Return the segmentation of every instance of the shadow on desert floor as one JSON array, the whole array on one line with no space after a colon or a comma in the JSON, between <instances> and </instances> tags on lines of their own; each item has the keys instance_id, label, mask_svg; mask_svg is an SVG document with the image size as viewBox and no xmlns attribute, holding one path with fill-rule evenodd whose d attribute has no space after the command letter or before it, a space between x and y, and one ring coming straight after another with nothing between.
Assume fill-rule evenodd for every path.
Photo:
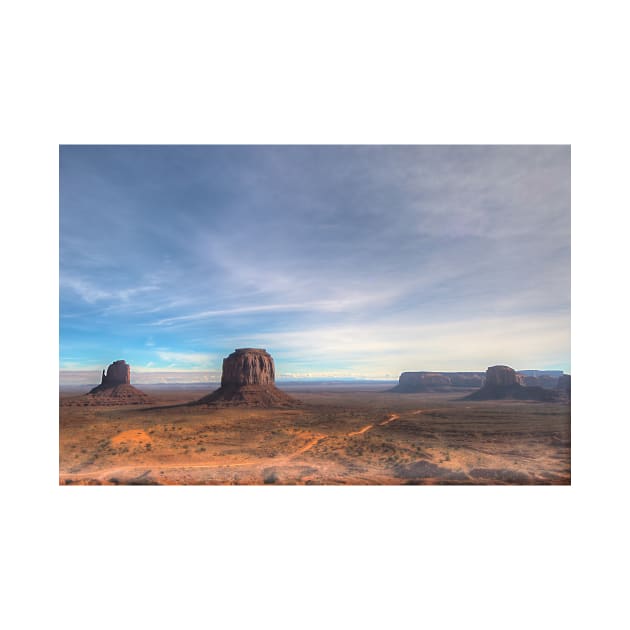
<instances>
[{"instance_id":1,"label":"shadow on desert floor","mask_svg":"<svg viewBox=\"0 0 630 630\"><path fill-rule=\"evenodd\" d=\"M194 404L200 397L198 391L161 392L150 406L108 407L60 407L60 483L64 485L82 484L171 485L263 484L268 485L368 485L372 484L439 485L541 485L570 483L570 406L565 404L512 401L463 401L460 394L400 394L372 391L326 391L293 393L302 403L296 408L211 407Z\"/></svg>"}]
</instances>

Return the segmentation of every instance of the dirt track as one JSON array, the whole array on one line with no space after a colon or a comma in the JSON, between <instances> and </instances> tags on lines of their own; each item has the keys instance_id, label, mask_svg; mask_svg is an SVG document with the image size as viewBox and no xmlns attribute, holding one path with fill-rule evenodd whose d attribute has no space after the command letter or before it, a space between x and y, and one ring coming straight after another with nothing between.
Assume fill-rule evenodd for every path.
<instances>
[{"instance_id":1,"label":"dirt track","mask_svg":"<svg viewBox=\"0 0 630 630\"><path fill-rule=\"evenodd\" d=\"M570 483L570 427L568 406L533 403L461 403L456 399L425 395L398 396L376 392L353 393L304 393L305 404L298 409L202 409L176 403L176 398L157 408L60 408L60 484L256 484L267 483L293 484L508 483Z\"/></svg>"}]
</instances>

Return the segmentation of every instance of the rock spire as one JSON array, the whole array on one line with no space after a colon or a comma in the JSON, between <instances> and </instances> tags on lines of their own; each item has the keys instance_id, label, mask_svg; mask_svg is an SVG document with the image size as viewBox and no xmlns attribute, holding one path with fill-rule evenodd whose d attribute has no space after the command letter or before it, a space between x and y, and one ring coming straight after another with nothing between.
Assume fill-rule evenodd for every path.
<instances>
[{"instance_id":1,"label":"rock spire","mask_svg":"<svg viewBox=\"0 0 630 630\"><path fill-rule=\"evenodd\" d=\"M150 398L143 392L130 384L130 366L123 360L117 360L108 366L107 371L103 370L101 377L101 384L91 390L86 395L65 399L62 404L77 406L103 406L118 405L147 404L151 402Z\"/></svg>"}]
</instances>

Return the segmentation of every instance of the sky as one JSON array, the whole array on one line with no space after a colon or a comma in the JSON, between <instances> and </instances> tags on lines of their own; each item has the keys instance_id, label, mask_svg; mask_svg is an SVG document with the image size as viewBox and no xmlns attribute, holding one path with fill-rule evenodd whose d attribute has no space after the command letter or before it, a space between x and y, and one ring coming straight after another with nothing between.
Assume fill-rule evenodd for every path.
<instances>
[{"instance_id":1,"label":"sky","mask_svg":"<svg viewBox=\"0 0 630 630\"><path fill-rule=\"evenodd\" d=\"M277 378L397 378L403 370L482 371L491 365L506 364L518 369L570 369L570 148L566 146L245 146L60 146L60 383L97 383L101 370L114 360L125 359L131 366L132 382L219 381L222 359L239 347L265 347L275 359Z\"/></svg>"}]
</instances>

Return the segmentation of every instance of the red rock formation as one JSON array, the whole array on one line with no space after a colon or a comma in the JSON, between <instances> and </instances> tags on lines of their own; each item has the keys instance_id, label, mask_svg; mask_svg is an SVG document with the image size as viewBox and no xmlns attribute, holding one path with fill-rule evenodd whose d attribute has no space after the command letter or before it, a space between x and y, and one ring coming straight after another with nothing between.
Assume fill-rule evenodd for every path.
<instances>
[{"instance_id":1,"label":"red rock formation","mask_svg":"<svg viewBox=\"0 0 630 630\"><path fill-rule=\"evenodd\" d=\"M123 360L118 360L108 366L107 371L103 370L101 384L91 390L88 394L75 398L69 398L62 401L63 406L106 406L113 405L146 404L151 402L150 398L144 393L130 384L130 366Z\"/></svg>"},{"instance_id":2,"label":"red rock formation","mask_svg":"<svg viewBox=\"0 0 630 630\"><path fill-rule=\"evenodd\" d=\"M123 384L130 384L130 366L123 360L117 360L108 366L107 373L103 369L101 385L108 386L108 387Z\"/></svg>"},{"instance_id":3,"label":"red rock formation","mask_svg":"<svg viewBox=\"0 0 630 630\"><path fill-rule=\"evenodd\" d=\"M248 385L266 385L275 383L275 371L272 357L263 349L243 348L236 350L228 357L223 360L222 376L221 383L221 387L238 387Z\"/></svg>"},{"instance_id":4,"label":"red rock formation","mask_svg":"<svg viewBox=\"0 0 630 630\"><path fill-rule=\"evenodd\" d=\"M518 379L515 370L507 366L501 365L487 367L485 383L488 386L510 386L518 383Z\"/></svg>"},{"instance_id":5,"label":"red rock formation","mask_svg":"<svg viewBox=\"0 0 630 630\"><path fill-rule=\"evenodd\" d=\"M283 392L275 386L275 371L273 359L264 349L242 348L236 350L223 360L223 368L220 388L193 404L201 404L217 406L285 407L301 404Z\"/></svg>"},{"instance_id":6,"label":"red rock formation","mask_svg":"<svg viewBox=\"0 0 630 630\"><path fill-rule=\"evenodd\" d=\"M512 368L502 365L498 365L487 368L485 381L482 387L465 398L469 400L502 400L506 399L542 401L552 402L560 399L559 395L554 391L535 386L536 387L526 387L521 384L519 376Z\"/></svg>"},{"instance_id":7,"label":"red rock formation","mask_svg":"<svg viewBox=\"0 0 630 630\"><path fill-rule=\"evenodd\" d=\"M521 384L528 387L534 386L538 386L550 389L557 389L559 378L558 376L542 374L536 376L517 373L517 375Z\"/></svg>"},{"instance_id":8,"label":"red rock formation","mask_svg":"<svg viewBox=\"0 0 630 630\"><path fill-rule=\"evenodd\" d=\"M98 386L85 395L77 399L72 399L71 404L83 406L104 406L119 405L148 404L152 402L148 395L130 384L121 384L107 387Z\"/></svg>"},{"instance_id":9,"label":"red rock formation","mask_svg":"<svg viewBox=\"0 0 630 630\"><path fill-rule=\"evenodd\" d=\"M450 390L454 388L466 387L471 388L481 386L483 378L483 373L463 372L404 372L400 375L398 384L391 391L402 393L413 393L437 391Z\"/></svg>"},{"instance_id":10,"label":"red rock formation","mask_svg":"<svg viewBox=\"0 0 630 630\"><path fill-rule=\"evenodd\" d=\"M484 377L484 373L466 372L459 373L454 373L450 374L452 384L456 387L466 387L468 388L481 387L483 383Z\"/></svg>"}]
</instances>

